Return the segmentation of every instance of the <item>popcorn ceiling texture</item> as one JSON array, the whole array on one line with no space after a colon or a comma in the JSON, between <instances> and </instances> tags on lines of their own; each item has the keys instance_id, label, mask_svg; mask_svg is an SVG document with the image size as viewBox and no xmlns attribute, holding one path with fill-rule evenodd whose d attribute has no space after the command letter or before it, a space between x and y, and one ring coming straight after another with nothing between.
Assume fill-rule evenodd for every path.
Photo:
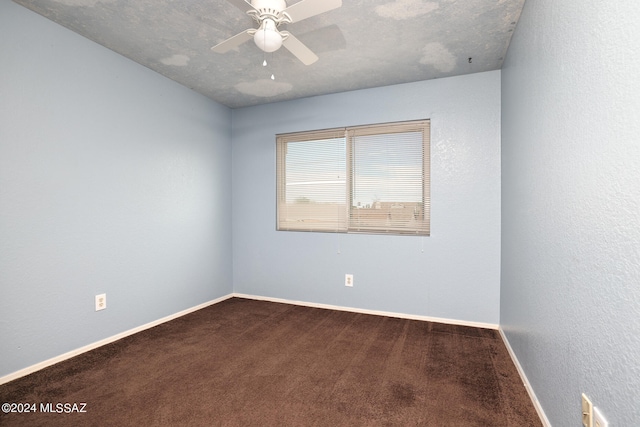
<instances>
[{"instance_id":1,"label":"popcorn ceiling texture","mask_svg":"<svg viewBox=\"0 0 640 427\"><path fill-rule=\"evenodd\" d=\"M256 27L256 22L227 0L170 1L148 0L14 0L19 3L76 32L225 105L233 108L298 98L500 69L524 0L443 0L435 1L413 0L344 0L341 8L280 28L291 32L319 56L319 61L306 67L284 48L266 56L251 40L226 54L213 53L209 48L246 29ZM266 57L269 66L261 66ZM289 5L300 0L290 0Z\"/></svg>"},{"instance_id":2,"label":"popcorn ceiling texture","mask_svg":"<svg viewBox=\"0 0 640 427\"><path fill-rule=\"evenodd\" d=\"M640 5L636 2L562 1L527 1L503 67L502 97L502 259L501 324L552 426L580 426L580 393L585 392L613 426L640 426L640 146L638 139L640 132L640 79L636 76L640 65L637 42L640 38Z\"/></svg>"}]
</instances>

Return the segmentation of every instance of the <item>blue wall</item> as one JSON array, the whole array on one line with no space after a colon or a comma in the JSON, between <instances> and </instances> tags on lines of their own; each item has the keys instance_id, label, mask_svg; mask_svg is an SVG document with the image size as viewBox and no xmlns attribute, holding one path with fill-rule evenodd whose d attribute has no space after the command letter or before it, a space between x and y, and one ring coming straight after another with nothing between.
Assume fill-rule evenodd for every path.
<instances>
[{"instance_id":1,"label":"blue wall","mask_svg":"<svg viewBox=\"0 0 640 427\"><path fill-rule=\"evenodd\" d=\"M586 392L616 426L640 425L640 286L640 143L640 81L637 77L640 2L527 1L502 71L331 95L231 111L101 47L13 3L0 0L0 312L0 376L232 292L376 310L500 324L553 425L579 425L580 392ZM426 238L275 231L275 133L421 118L432 118L432 236ZM95 293L108 294L108 310L96 313L92 307ZM355 288L344 288L344 273L355 274Z\"/></svg>"},{"instance_id":2,"label":"blue wall","mask_svg":"<svg viewBox=\"0 0 640 427\"><path fill-rule=\"evenodd\" d=\"M233 251L235 292L316 303L495 324L499 321L500 196L500 71L336 94L234 110L232 114L233 156ZM432 232L430 237L364 235L348 235L329 233L277 232L275 228L275 135L279 133L416 119L430 118L432 122L431 158ZM343 281L346 273L354 273L354 288L346 288Z\"/></svg>"},{"instance_id":3,"label":"blue wall","mask_svg":"<svg viewBox=\"0 0 640 427\"><path fill-rule=\"evenodd\" d=\"M0 2L0 337L0 376L4 375L232 292L231 249L231 183L230 110L51 22L11 2ZM107 293L107 310L94 312L94 295Z\"/></svg>"},{"instance_id":4,"label":"blue wall","mask_svg":"<svg viewBox=\"0 0 640 427\"><path fill-rule=\"evenodd\" d=\"M640 3L631 1L612 2L567 0L527 1L503 67L502 100L502 186L502 261L501 324L551 423L556 426L580 426L580 396L583 391L601 408L612 426L640 426L640 120L640 91L638 43L640 36Z\"/></svg>"}]
</instances>

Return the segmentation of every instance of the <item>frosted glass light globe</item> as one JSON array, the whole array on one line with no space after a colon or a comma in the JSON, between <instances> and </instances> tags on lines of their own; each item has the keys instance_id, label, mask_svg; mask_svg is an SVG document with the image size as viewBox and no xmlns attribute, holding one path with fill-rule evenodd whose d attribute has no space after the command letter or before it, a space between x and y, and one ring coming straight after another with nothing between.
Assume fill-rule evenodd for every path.
<instances>
[{"instance_id":1,"label":"frosted glass light globe","mask_svg":"<svg viewBox=\"0 0 640 427\"><path fill-rule=\"evenodd\" d=\"M269 19L265 19L260 27L254 35L254 40L257 46L262 50L266 52L273 52L277 50L282 46L283 38L279 33L273 20Z\"/></svg>"}]
</instances>

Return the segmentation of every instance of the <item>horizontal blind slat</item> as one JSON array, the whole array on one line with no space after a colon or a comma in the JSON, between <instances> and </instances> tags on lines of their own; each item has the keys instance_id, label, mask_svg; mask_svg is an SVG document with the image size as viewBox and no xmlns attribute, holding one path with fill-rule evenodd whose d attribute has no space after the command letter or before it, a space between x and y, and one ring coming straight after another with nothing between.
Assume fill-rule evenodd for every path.
<instances>
[{"instance_id":1,"label":"horizontal blind slat","mask_svg":"<svg viewBox=\"0 0 640 427\"><path fill-rule=\"evenodd\" d=\"M344 130L341 134L334 132L307 133L304 137L296 136L278 137L279 164L278 169L278 230L326 231L344 230L346 226L345 212L346 168Z\"/></svg>"}]
</instances>

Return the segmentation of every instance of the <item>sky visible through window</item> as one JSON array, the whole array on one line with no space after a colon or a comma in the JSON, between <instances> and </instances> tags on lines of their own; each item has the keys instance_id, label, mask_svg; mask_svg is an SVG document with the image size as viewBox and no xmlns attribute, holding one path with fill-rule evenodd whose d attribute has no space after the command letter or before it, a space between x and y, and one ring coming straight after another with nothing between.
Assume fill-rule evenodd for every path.
<instances>
[{"instance_id":1,"label":"sky visible through window","mask_svg":"<svg viewBox=\"0 0 640 427\"><path fill-rule=\"evenodd\" d=\"M356 136L352 149L353 165L352 200L353 206L362 208L373 207L375 202L402 203L421 203L423 198L422 134L418 132L408 132L395 135L391 143L387 134ZM347 196L347 145L346 138L334 138L328 139L290 143L287 145L286 164L286 203L345 203Z\"/></svg>"},{"instance_id":2,"label":"sky visible through window","mask_svg":"<svg viewBox=\"0 0 640 427\"><path fill-rule=\"evenodd\" d=\"M286 165L286 203L302 202L325 203L346 203L346 138L334 138L317 141L304 141L287 144Z\"/></svg>"},{"instance_id":3,"label":"sky visible through window","mask_svg":"<svg viewBox=\"0 0 640 427\"><path fill-rule=\"evenodd\" d=\"M378 135L356 136L353 146L353 206L367 207L376 202L405 203L422 201L422 176L423 172L422 163L422 134L418 132L395 134L392 143L386 134Z\"/></svg>"}]
</instances>

